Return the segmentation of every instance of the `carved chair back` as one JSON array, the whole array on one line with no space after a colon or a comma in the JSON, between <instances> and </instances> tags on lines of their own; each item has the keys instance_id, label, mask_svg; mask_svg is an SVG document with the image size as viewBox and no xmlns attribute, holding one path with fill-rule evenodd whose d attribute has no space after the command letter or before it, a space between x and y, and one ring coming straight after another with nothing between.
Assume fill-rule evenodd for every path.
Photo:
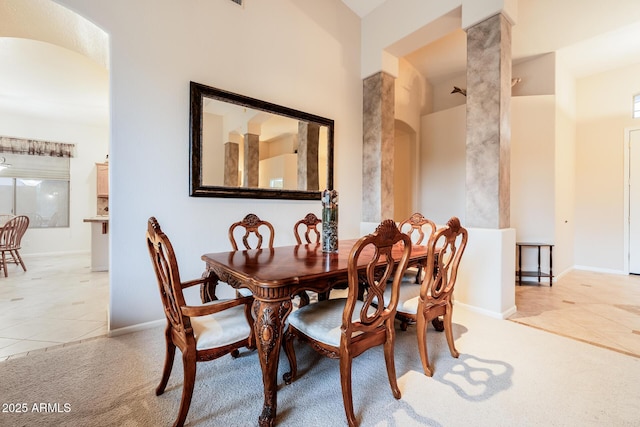
<instances>
[{"instance_id":1,"label":"carved chair back","mask_svg":"<svg viewBox=\"0 0 640 427\"><path fill-rule=\"evenodd\" d=\"M164 309L165 315L172 329L177 333L184 336L188 331L192 333L189 317L182 315L180 307L185 305L185 301L182 289L178 266L174 250L169 239L161 229L160 225L155 217L151 217L148 222L147 235L147 245L159 287L161 299Z\"/></svg>"},{"instance_id":2,"label":"carved chair back","mask_svg":"<svg viewBox=\"0 0 640 427\"><path fill-rule=\"evenodd\" d=\"M377 228L375 232L363 237L353 247L349 257L348 268L348 294L345 306L342 325L344 346L349 346L353 340L362 340L361 334L365 334L385 326L393 331L393 321L397 307L400 283L407 266L411 249L411 242L408 235L400 232L393 220L385 220ZM393 246L401 243L403 250L400 260L394 258L392 254ZM355 322L351 320L356 305L360 306L359 320ZM390 300L385 302L385 291L388 285L392 290ZM366 268L361 273L361 259L367 259ZM361 291L363 284L367 292L363 295ZM362 305L358 302L362 297Z\"/></svg>"},{"instance_id":3,"label":"carved chair back","mask_svg":"<svg viewBox=\"0 0 640 427\"><path fill-rule=\"evenodd\" d=\"M429 238L436 230L436 226L434 222L426 218L420 213L413 213L410 217L399 224L399 229L403 232L409 235L413 243L419 245L427 242Z\"/></svg>"},{"instance_id":4,"label":"carved chair back","mask_svg":"<svg viewBox=\"0 0 640 427\"><path fill-rule=\"evenodd\" d=\"M399 229L404 233L408 234L414 244L417 245L426 244L431 236L436 230L436 224L422 215L421 213L414 213L410 217L399 224ZM410 263L410 267L417 267L417 273L415 277L415 284L420 283L423 269L422 270L423 265L420 261L415 263Z\"/></svg>"},{"instance_id":5,"label":"carved chair back","mask_svg":"<svg viewBox=\"0 0 640 427\"><path fill-rule=\"evenodd\" d=\"M452 217L445 226L436 231L429 239L427 261L427 272L432 270L433 274L427 274L424 280L421 291L421 298L424 302L424 309L444 304L451 299L461 258L467 245L468 235L467 231L460 223L458 217Z\"/></svg>"},{"instance_id":6,"label":"carved chair back","mask_svg":"<svg viewBox=\"0 0 640 427\"><path fill-rule=\"evenodd\" d=\"M317 228L317 225L323 222L313 213L308 213L304 218L296 222L294 226L294 235L298 244L302 244L302 240L299 231L300 226L304 225L307 228L304 231L304 236L306 243L319 243L321 239L321 235Z\"/></svg>"},{"instance_id":7,"label":"carved chair back","mask_svg":"<svg viewBox=\"0 0 640 427\"><path fill-rule=\"evenodd\" d=\"M258 249L262 248L263 240L263 236L261 230L268 235L268 248L273 248L274 237L275 233L272 224L266 221L261 220L257 215L250 213L244 217L241 221L234 223L230 226L228 234L233 250L237 251L239 247L236 238L236 229L244 230L244 234L241 239L245 249ZM251 243L252 240L256 240L254 244Z\"/></svg>"},{"instance_id":8,"label":"carved chair back","mask_svg":"<svg viewBox=\"0 0 640 427\"><path fill-rule=\"evenodd\" d=\"M352 359L373 347L383 345L388 379L395 399L400 399L401 393L397 384L394 357L394 343L395 339L394 322L401 281L408 263L412 245L408 235L400 232L393 220L384 220L373 233L363 237L353 246L348 259L348 294L346 299L332 299L309 305L291 313L284 344L291 371L285 374L284 379L287 384L297 377L297 365L293 343L294 337L310 342L315 350L328 357L340 359L340 369L341 385L346 416L350 427L357 425L353 406L351 372ZM385 301L385 290L390 285L392 290L389 302ZM364 282L368 291L362 297L361 288ZM398 253L399 246L403 249Z\"/></svg>"}]
</instances>

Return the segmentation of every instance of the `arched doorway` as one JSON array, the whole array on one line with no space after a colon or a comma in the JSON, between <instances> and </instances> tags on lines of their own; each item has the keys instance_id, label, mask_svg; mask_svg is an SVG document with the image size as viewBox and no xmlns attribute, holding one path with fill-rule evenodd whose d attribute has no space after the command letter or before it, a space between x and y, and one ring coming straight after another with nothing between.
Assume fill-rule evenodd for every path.
<instances>
[{"instance_id":1,"label":"arched doorway","mask_svg":"<svg viewBox=\"0 0 640 427\"><path fill-rule=\"evenodd\" d=\"M12 65L2 69L0 79L10 90L0 92L0 135L24 139L75 144L76 149L69 166L69 226L28 229L23 240L21 253L27 264L27 272L10 268L8 280L2 285L13 283L15 308L9 311L17 316L13 319L4 318L7 323L20 324L20 328L13 328L12 336L0 336L15 341L1 349L0 357L11 351L16 354L104 334L108 329L109 276L107 272L90 273L91 226L83 222L83 218L96 215L96 163L104 161L110 146L109 87L109 38L107 33L83 17L51 0L1 0L0 5L0 60Z\"/></svg>"},{"instance_id":2,"label":"arched doorway","mask_svg":"<svg viewBox=\"0 0 640 427\"><path fill-rule=\"evenodd\" d=\"M417 134L409 125L404 122L399 120L395 120L394 141L394 220L401 221L408 218L411 214L417 211L418 203L418 162L419 156L417 150Z\"/></svg>"}]
</instances>

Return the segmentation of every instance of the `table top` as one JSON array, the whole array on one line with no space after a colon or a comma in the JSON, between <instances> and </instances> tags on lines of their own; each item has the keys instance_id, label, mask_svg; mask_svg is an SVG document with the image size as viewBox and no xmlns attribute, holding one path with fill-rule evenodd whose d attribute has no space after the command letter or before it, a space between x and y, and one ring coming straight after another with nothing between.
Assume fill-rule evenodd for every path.
<instances>
[{"instance_id":1,"label":"table top","mask_svg":"<svg viewBox=\"0 0 640 427\"><path fill-rule=\"evenodd\" d=\"M357 239L339 241L338 251L334 253L323 253L321 244L306 244L277 247L272 249L246 250L204 254L201 258L206 262L207 266L218 274L223 282L233 278L238 282L234 285L251 285L261 287L284 287L306 283L321 282L343 275L346 277L350 252ZM413 245L410 260L414 261L426 258L427 254L427 246ZM401 257L401 246L393 251L398 261ZM359 259L364 268L368 257L364 256ZM373 254L373 247L369 248Z\"/></svg>"}]
</instances>

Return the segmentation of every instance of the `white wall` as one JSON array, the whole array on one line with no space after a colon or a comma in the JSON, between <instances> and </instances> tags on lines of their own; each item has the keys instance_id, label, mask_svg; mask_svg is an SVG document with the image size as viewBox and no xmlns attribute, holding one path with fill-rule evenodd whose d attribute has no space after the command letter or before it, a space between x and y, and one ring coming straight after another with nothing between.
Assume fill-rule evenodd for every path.
<instances>
[{"instance_id":1,"label":"white wall","mask_svg":"<svg viewBox=\"0 0 640 427\"><path fill-rule=\"evenodd\" d=\"M574 264L575 221L576 167L576 88L575 79L568 72L563 56L558 54L556 69L556 133L555 138L556 142L555 153L556 159L555 174L556 178L555 187L556 191L555 206L555 240L556 248L553 259L554 265L554 275L559 276L573 268Z\"/></svg>"},{"instance_id":2,"label":"white wall","mask_svg":"<svg viewBox=\"0 0 640 427\"><path fill-rule=\"evenodd\" d=\"M463 225L465 224L466 166L466 105L454 107L423 116L421 127L421 145L419 211L429 218L439 224L445 224L451 216L457 216Z\"/></svg>"},{"instance_id":3,"label":"white wall","mask_svg":"<svg viewBox=\"0 0 640 427\"><path fill-rule=\"evenodd\" d=\"M538 96L512 97L511 123L512 127L511 146L511 227L516 230L516 241L529 242L542 242L556 244L555 237L555 163L555 142L555 95L540 95ZM522 269L529 270L537 268L537 257L535 251L523 251ZM549 269L546 256L542 265L544 270Z\"/></svg>"},{"instance_id":4,"label":"white wall","mask_svg":"<svg viewBox=\"0 0 640 427\"><path fill-rule=\"evenodd\" d=\"M84 218L95 216L97 207L96 196L96 162L103 162L108 151L108 129L106 125L92 125L39 118L32 115L21 115L4 112L0 112L0 134L15 137L76 144L76 156L70 159L70 220L68 228L37 229L29 228L23 239L21 253L26 256L33 254L89 252L91 247L91 224L82 222Z\"/></svg>"},{"instance_id":5,"label":"white wall","mask_svg":"<svg viewBox=\"0 0 640 427\"><path fill-rule=\"evenodd\" d=\"M189 169L189 82L194 81L289 107L335 120L335 187L340 193L340 235L345 238L358 236L361 215L362 85L360 74L360 20L340 0L318 2L285 0L275 2L252 1L240 7L229 1L194 0L188 4L148 0L96 2L80 0L57 0L83 15L109 33L111 57L111 95L112 117L110 159L111 187L110 328L115 329L163 318L157 287L145 244L146 220L154 214L174 243L184 279L199 277L205 267L199 257L204 253L229 249L227 227L251 211L272 222L276 230L275 244L293 243L291 225L308 212L320 213L320 201L285 201L242 199L194 198L188 197Z\"/></svg>"},{"instance_id":6,"label":"white wall","mask_svg":"<svg viewBox=\"0 0 640 427\"><path fill-rule=\"evenodd\" d=\"M631 118L632 96L640 92L640 64L583 78L577 81L576 201L575 207L576 215L575 264L580 267L603 271L624 272L624 188L623 161L624 127L639 126L640 120Z\"/></svg>"}]
</instances>

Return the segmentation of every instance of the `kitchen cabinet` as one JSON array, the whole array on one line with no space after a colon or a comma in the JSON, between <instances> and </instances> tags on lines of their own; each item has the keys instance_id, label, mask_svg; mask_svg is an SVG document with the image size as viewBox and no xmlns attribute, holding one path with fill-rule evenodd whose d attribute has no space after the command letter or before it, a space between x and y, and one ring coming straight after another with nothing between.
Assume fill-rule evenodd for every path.
<instances>
[{"instance_id":1,"label":"kitchen cabinet","mask_svg":"<svg viewBox=\"0 0 640 427\"><path fill-rule=\"evenodd\" d=\"M109 190L108 167L108 163L96 163L97 173L97 197L109 197Z\"/></svg>"}]
</instances>

